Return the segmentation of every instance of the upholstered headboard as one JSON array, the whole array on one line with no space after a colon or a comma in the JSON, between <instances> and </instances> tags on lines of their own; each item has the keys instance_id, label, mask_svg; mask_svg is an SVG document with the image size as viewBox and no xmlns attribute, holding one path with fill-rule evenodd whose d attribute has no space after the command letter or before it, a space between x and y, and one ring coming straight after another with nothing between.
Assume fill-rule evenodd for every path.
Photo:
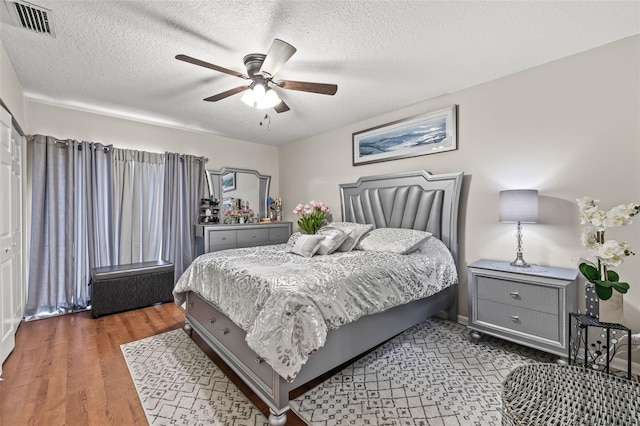
<instances>
[{"instance_id":1,"label":"upholstered headboard","mask_svg":"<svg viewBox=\"0 0 640 426\"><path fill-rule=\"evenodd\" d=\"M377 228L383 227L408 228L429 231L446 244L457 263L458 246L457 239L458 207L463 177L463 172L434 175L424 171L411 172L367 177L361 177L356 183L340 184L342 217L344 221L373 224Z\"/></svg>"}]
</instances>

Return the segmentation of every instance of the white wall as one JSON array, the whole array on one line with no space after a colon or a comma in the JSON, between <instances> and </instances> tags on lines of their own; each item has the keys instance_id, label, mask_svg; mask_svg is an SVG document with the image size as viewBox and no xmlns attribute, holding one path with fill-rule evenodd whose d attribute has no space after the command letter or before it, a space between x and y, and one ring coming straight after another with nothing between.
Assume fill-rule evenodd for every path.
<instances>
[{"instance_id":1,"label":"white wall","mask_svg":"<svg viewBox=\"0 0 640 426\"><path fill-rule=\"evenodd\" d=\"M621 41L442 97L434 99L317 136L281 147L280 162L281 193L285 204L285 220L296 220L291 211L296 204L310 200L328 202L336 220L340 220L339 183L353 182L361 176L425 169L433 173L465 171L460 226L460 314L467 316L467 264L482 258L509 260L515 259L515 225L498 224L498 192L505 189L534 188L540 192L540 224L524 225L524 255L528 262L564 267L576 267L573 259L581 254L576 198L588 195L601 199L603 209L625 202L640 201L640 35ZM351 133L458 103L458 151L352 167ZM631 289L624 297L624 324L640 332L640 256L629 257L618 271L622 278L630 281ZM633 225L608 231L608 236L629 241L640 254L640 217Z\"/></svg>"},{"instance_id":2,"label":"white wall","mask_svg":"<svg viewBox=\"0 0 640 426\"><path fill-rule=\"evenodd\" d=\"M29 120L28 134L41 134L63 139L73 139L112 144L116 147L162 153L166 151L208 157L207 169L214 170L226 167L254 169L265 175L271 176L270 194L279 194L278 148L227 138L200 132L193 132L155 125L87 112L27 100L26 109Z\"/></svg>"},{"instance_id":3,"label":"white wall","mask_svg":"<svg viewBox=\"0 0 640 426\"><path fill-rule=\"evenodd\" d=\"M24 131L27 124L25 112L25 104L23 88L8 57L0 41L0 97L11 113L13 117Z\"/></svg>"}]
</instances>

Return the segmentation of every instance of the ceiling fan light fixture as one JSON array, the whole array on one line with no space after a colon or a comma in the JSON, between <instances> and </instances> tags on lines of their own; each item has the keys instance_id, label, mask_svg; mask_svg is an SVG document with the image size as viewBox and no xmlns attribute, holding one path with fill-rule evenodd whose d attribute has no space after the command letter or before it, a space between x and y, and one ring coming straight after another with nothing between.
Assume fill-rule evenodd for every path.
<instances>
[{"instance_id":1,"label":"ceiling fan light fixture","mask_svg":"<svg viewBox=\"0 0 640 426\"><path fill-rule=\"evenodd\" d=\"M264 84L255 84L252 89L247 90L241 99L242 102L251 107L259 109L265 109L272 108L281 103L281 100L275 91L269 88L265 88Z\"/></svg>"}]
</instances>

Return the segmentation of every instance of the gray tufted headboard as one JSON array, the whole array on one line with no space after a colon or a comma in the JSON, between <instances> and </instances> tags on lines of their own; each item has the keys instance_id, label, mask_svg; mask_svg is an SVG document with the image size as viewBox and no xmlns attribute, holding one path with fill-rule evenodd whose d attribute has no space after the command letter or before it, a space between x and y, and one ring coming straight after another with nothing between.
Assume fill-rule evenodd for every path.
<instances>
[{"instance_id":1,"label":"gray tufted headboard","mask_svg":"<svg viewBox=\"0 0 640 426\"><path fill-rule=\"evenodd\" d=\"M457 264L458 242L457 237L458 207L463 177L463 172L435 175L425 171L410 172L366 177L361 177L356 183L340 184L342 217L344 221L373 224L377 228L383 227L408 228L428 231L444 242L450 250Z\"/></svg>"}]
</instances>

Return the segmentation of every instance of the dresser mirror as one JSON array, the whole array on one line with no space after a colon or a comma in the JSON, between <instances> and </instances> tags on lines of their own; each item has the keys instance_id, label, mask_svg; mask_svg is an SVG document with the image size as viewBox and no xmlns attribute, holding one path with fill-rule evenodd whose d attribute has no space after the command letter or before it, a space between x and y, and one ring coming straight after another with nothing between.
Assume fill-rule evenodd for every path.
<instances>
[{"instance_id":1,"label":"dresser mirror","mask_svg":"<svg viewBox=\"0 0 640 426\"><path fill-rule=\"evenodd\" d=\"M267 205L270 181L270 176L262 175L255 170L232 168L224 168L218 171L208 171L208 175L209 183L213 197L219 199L220 205L221 222L223 224L224 212L230 209L241 209L243 200L248 202L249 207L254 213L256 219L267 217Z\"/></svg>"}]
</instances>

